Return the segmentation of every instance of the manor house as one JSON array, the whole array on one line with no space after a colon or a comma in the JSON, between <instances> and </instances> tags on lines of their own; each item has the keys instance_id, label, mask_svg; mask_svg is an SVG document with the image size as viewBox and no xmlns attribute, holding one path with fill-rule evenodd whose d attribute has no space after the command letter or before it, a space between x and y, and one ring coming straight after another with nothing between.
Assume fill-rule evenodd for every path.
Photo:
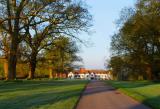
<instances>
[{"instance_id":1,"label":"manor house","mask_svg":"<svg viewBox=\"0 0 160 109\"><path fill-rule=\"evenodd\" d=\"M92 80L90 79L103 80L112 80L112 73L109 69L108 71L104 70L87 70L84 68L80 68L80 69L69 73L68 76L68 78L73 79L85 79Z\"/></svg>"}]
</instances>

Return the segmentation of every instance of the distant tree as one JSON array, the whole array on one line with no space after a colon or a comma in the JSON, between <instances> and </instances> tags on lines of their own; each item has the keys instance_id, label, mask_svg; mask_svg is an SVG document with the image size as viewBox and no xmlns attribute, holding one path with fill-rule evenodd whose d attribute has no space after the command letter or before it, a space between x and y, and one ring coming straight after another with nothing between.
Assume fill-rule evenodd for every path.
<instances>
[{"instance_id":1,"label":"distant tree","mask_svg":"<svg viewBox=\"0 0 160 109\"><path fill-rule=\"evenodd\" d=\"M51 74L49 75L52 75L53 71L59 73L66 73L73 70L74 69L76 65L73 63L77 62L81 62L82 61L81 56L80 58L77 54L79 51L79 49L76 44L74 40L73 42L72 39L68 37L61 37L63 36L59 37L59 38L55 40L54 45L50 47L48 51L46 53L46 59L49 60L51 67L52 71L51 69Z\"/></svg>"}]
</instances>

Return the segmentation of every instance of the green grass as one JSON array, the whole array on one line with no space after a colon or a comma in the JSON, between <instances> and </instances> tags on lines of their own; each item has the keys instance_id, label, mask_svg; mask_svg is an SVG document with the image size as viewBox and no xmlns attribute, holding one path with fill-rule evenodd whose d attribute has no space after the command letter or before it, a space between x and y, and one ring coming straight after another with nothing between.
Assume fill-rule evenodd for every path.
<instances>
[{"instance_id":1,"label":"green grass","mask_svg":"<svg viewBox=\"0 0 160 109\"><path fill-rule=\"evenodd\" d=\"M37 80L29 81L26 80L22 81L8 82L0 81L0 109L73 109L76 104L79 97L87 82L88 81L72 80Z\"/></svg>"},{"instance_id":2,"label":"green grass","mask_svg":"<svg viewBox=\"0 0 160 109\"><path fill-rule=\"evenodd\" d=\"M160 83L157 82L157 83L152 82L148 81L108 81L107 83L111 84L111 85L124 93L129 96L130 96L135 99L153 108L154 109L160 109Z\"/></svg>"}]
</instances>

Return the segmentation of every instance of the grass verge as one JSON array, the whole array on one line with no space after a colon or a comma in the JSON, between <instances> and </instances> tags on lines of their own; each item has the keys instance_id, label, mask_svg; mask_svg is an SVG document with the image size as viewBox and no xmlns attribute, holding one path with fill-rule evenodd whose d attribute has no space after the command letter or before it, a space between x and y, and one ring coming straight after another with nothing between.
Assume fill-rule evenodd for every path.
<instances>
[{"instance_id":1,"label":"grass verge","mask_svg":"<svg viewBox=\"0 0 160 109\"><path fill-rule=\"evenodd\" d=\"M153 108L154 109L160 109L160 83L156 83L149 81L107 81L107 83L111 84L111 85L127 95L130 96L135 99Z\"/></svg>"},{"instance_id":2,"label":"grass verge","mask_svg":"<svg viewBox=\"0 0 160 109\"><path fill-rule=\"evenodd\" d=\"M84 88L87 83L87 81L75 80L25 80L23 81L16 81L6 82L0 81L0 109L73 109L76 104L78 100L80 95Z\"/></svg>"}]
</instances>

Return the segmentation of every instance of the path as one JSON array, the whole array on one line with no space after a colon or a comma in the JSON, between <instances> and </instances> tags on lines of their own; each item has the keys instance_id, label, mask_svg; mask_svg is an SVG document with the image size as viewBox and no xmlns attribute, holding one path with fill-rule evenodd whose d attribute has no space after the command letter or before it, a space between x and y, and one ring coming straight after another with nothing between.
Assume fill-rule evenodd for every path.
<instances>
[{"instance_id":1,"label":"path","mask_svg":"<svg viewBox=\"0 0 160 109\"><path fill-rule=\"evenodd\" d=\"M97 81L93 81L88 84L86 89L83 94L82 97L79 102L76 109L151 109L147 107L140 103L125 95L114 89L110 86L105 84L104 82Z\"/></svg>"}]
</instances>

